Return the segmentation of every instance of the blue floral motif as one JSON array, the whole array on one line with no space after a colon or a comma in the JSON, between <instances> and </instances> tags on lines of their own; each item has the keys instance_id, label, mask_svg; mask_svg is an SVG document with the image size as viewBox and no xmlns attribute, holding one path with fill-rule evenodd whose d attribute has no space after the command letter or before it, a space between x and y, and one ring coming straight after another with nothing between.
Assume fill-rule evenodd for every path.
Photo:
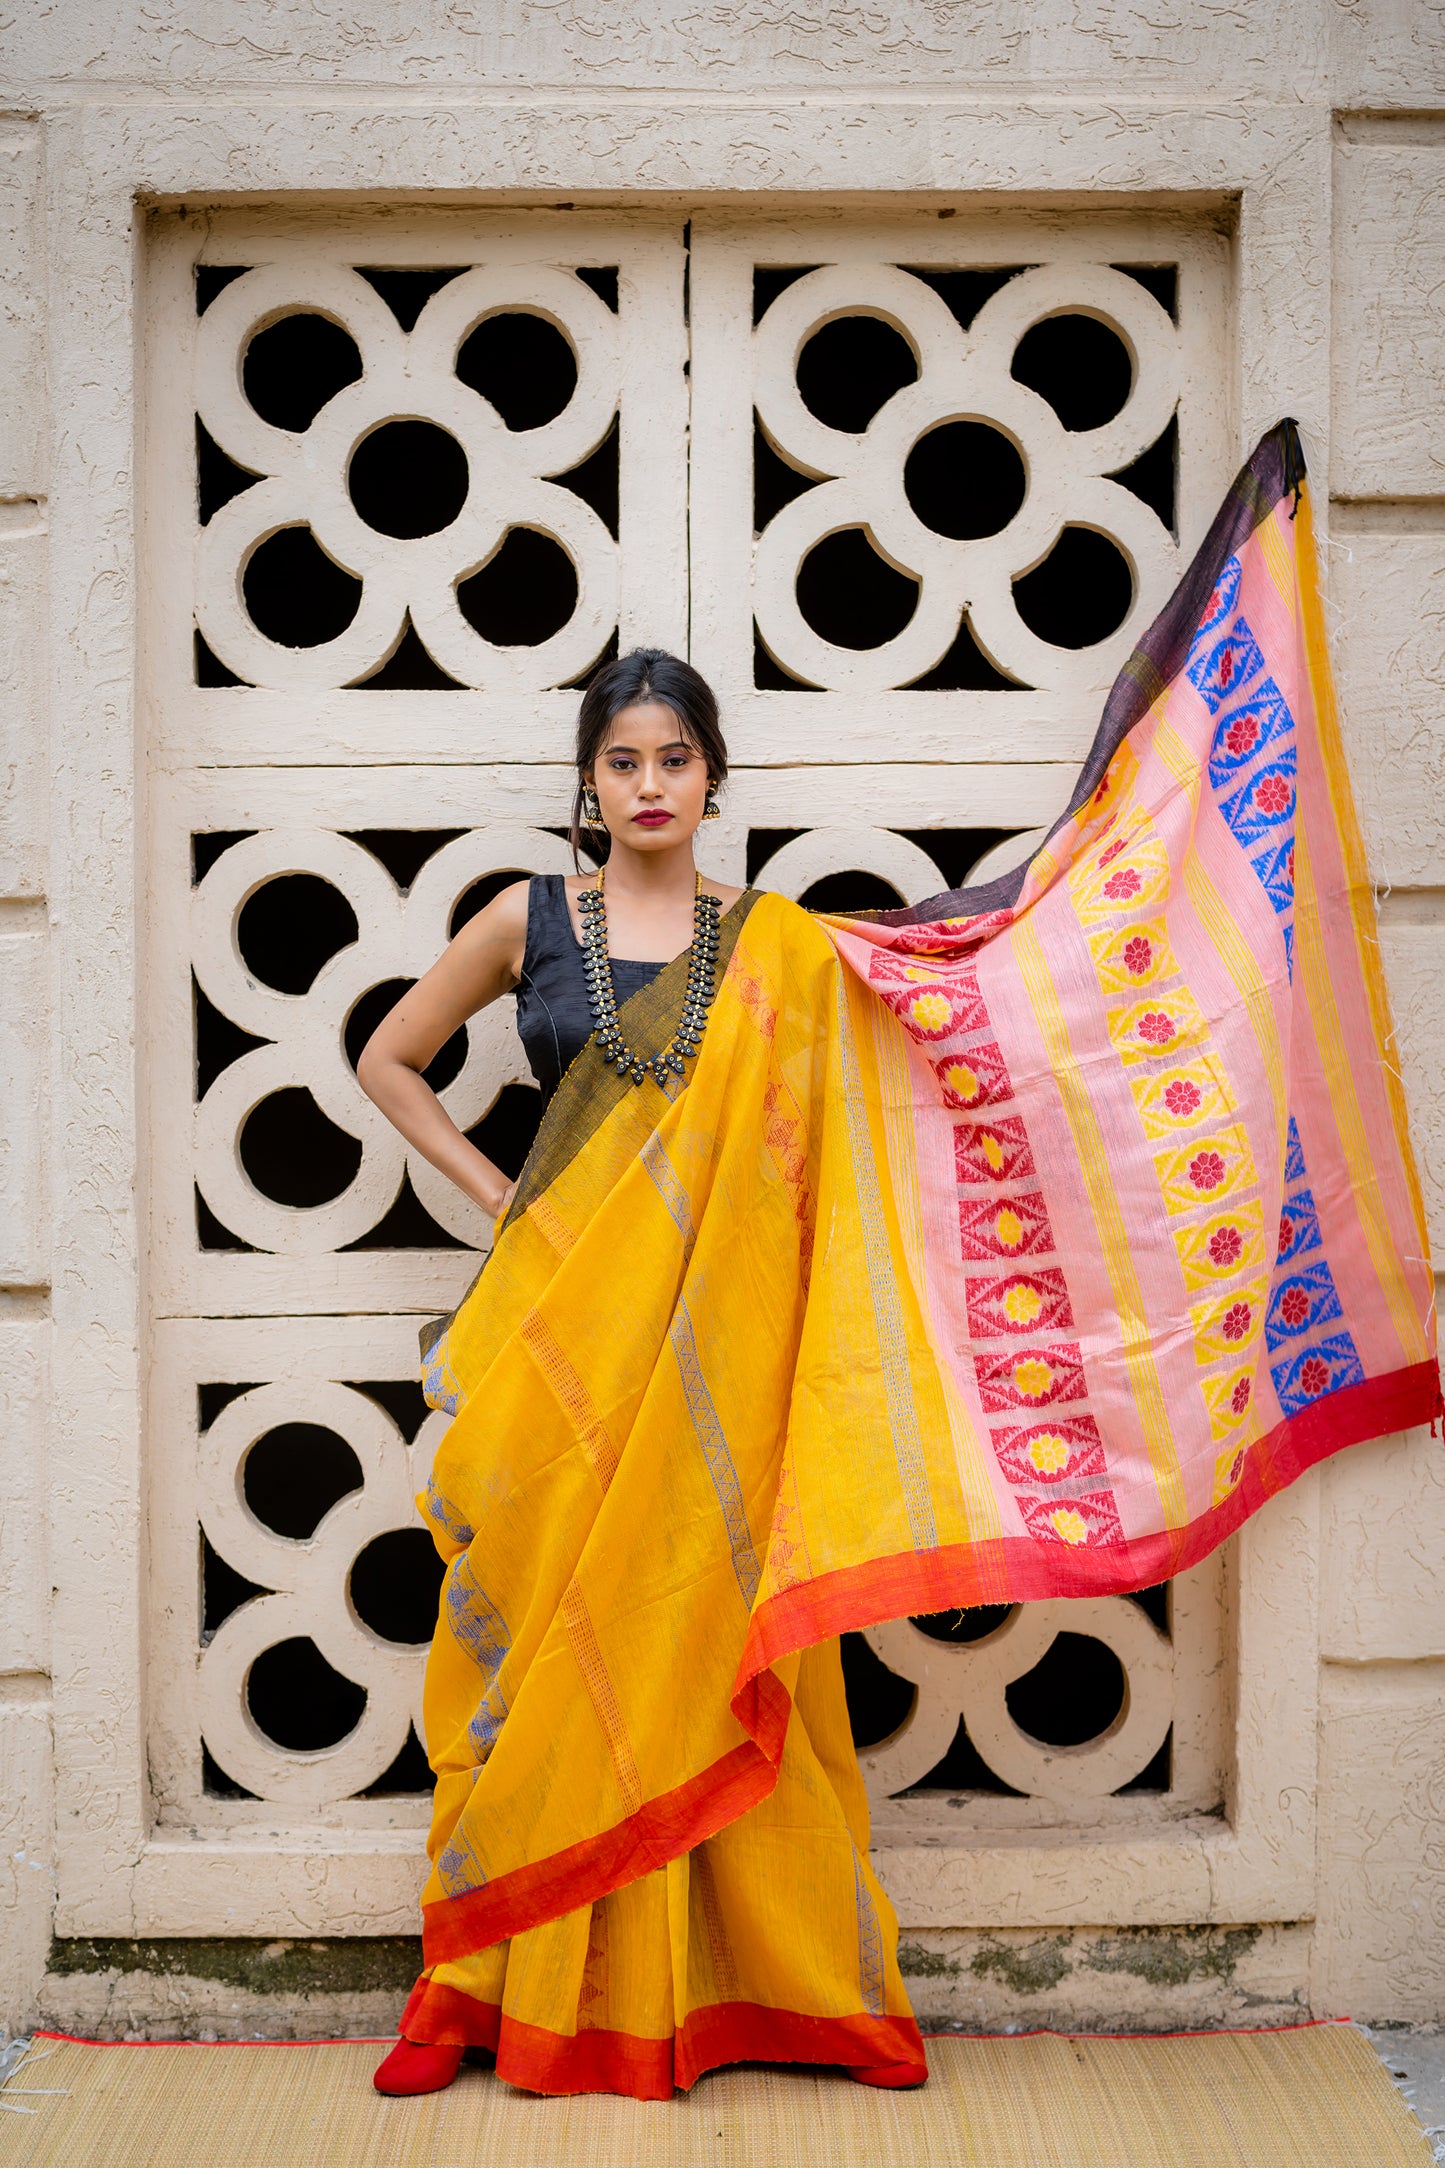
<instances>
[{"instance_id":1,"label":"blue floral motif","mask_svg":"<svg viewBox=\"0 0 1445 2168\"><path fill-rule=\"evenodd\" d=\"M1269 1351L1289 1350L1278 1363L1271 1363L1271 1375L1282 1410L1288 1417L1342 1387L1363 1381L1364 1373L1348 1330L1321 1333L1320 1329L1339 1324L1343 1314L1334 1277L1323 1254L1300 1268L1294 1260L1322 1250L1322 1237L1297 1122L1291 1115L1287 1136L1278 1256L1272 1276L1266 1315L1266 1338Z\"/></svg>"},{"instance_id":2,"label":"blue floral motif","mask_svg":"<svg viewBox=\"0 0 1445 2168\"><path fill-rule=\"evenodd\" d=\"M1261 651L1245 619L1239 615L1232 626L1211 646L1205 648L1197 634L1186 667L1186 676L1199 692L1211 714L1217 715L1222 707L1249 686L1264 666Z\"/></svg>"},{"instance_id":3,"label":"blue floral motif","mask_svg":"<svg viewBox=\"0 0 1445 2168\"><path fill-rule=\"evenodd\" d=\"M1195 642L1197 647L1200 633L1210 632L1233 611L1237 600L1242 573L1239 557L1235 555L1228 559L1221 570L1207 606L1196 631Z\"/></svg>"},{"instance_id":4,"label":"blue floral motif","mask_svg":"<svg viewBox=\"0 0 1445 2168\"><path fill-rule=\"evenodd\" d=\"M444 1601L452 1632L486 1676L489 1686L511 1647L510 1633L505 1621L478 1582L468 1553L462 1553L449 1565L444 1584Z\"/></svg>"},{"instance_id":5,"label":"blue floral motif","mask_svg":"<svg viewBox=\"0 0 1445 2168\"><path fill-rule=\"evenodd\" d=\"M1290 746L1283 749L1277 758L1255 775L1252 780L1221 805L1222 814L1240 846L1248 849L1281 828L1292 825L1296 804L1295 782L1297 759L1295 748Z\"/></svg>"},{"instance_id":6,"label":"blue floral motif","mask_svg":"<svg viewBox=\"0 0 1445 2168\"><path fill-rule=\"evenodd\" d=\"M425 1511L453 1541L468 1547L474 1539L474 1530L468 1525L459 1512L440 1492L433 1477L428 1477L425 1496Z\"/></svg>"},{"instance_id":7,"label":"blue floral motif","mask_svg":"<svg viewBox=\"0 0 1445 2168\"><path fill-rule=\"evenodd\" d=\"M1351 1336L1345 1331L1293 1355L1289 1360L1271 1366L1271 1374L1280 1404L1286 1415L1292 1415L1345 1387L1364 1382L1364 1373Z\"/></svg>"},{"instance_id":8,"label":"blue floral motif","mask_svg":"<svg viewBox=\"0 0 1445 2168\"><path fill-rule=\"evenodd\" d=\"M1292 838L1273 846L1250 861L1277 914L1283 916L1292 911L1294 900L1294 842ZM1287 930L1287 946L1293 930L1291 925Z\"/></svg>"},{"instance_id":9,"label":"blue floral motif","mask_svg":"<svg viewBox=\"0 0 1445 2168\"><path fill-rule=\"evenodd\" d=\"M1223 710L1216 725L1209 762L1210 782L1215 791L1224 790L1246 765L1271 746L1280 744L1294 730L1294 718L1272 678L1267 678L1251 697Z\"/></svg>"},{"instance_id":10,"label":"blue floral motif","mask_svg":"<svg viewBox=\"0 0 1445 2168\"><path fill-rule=\"evenodd\" d=\"M1267 1346L1271 1353L1287 1343L1299 1339L1320 1325L1338 1320L1342 1314L1339 1298L1328 1262L1322 1259L1288 1277L1275 1279L1265 1320Z\"/></svg>"},{"instance_id":11,"label":"blue floral motif","mask_svg":"<svg viewBox=\"0 0 1445 2168\"><path fill-rule=\"evenodd\" d=\"M449 1896L457 1896L484 1885L488 1879L469 1838L458 1829L439 1855L436 1862L438 1877Z\"/></svg>"},{"instance_id":12,"label":"blue floral motif","mask_svg":"<svg viewBox=\"0 0 1445 2168\"><path fill-rule=\"evenodd\" d=\"M1286 1199L1281 1212L1278 1263L1283 1265L1321 1246L1321 1239L1316 1209L1311 1191L1305 1187L1296 1190Z\"/></svg>"}]
</instances>

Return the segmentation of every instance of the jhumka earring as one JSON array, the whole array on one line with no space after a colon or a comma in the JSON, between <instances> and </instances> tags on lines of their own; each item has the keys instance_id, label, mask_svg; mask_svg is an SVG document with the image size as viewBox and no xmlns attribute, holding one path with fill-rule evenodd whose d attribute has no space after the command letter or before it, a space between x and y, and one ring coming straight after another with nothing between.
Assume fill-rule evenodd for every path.
<instances>
[{"instance_id":1,"label":"jhumka earring","mask_svg":"<svg viewBox=\"0 0 1445 2168\"><path fill-rule=\"evenodd\" d=\"M582 792L582 821L587 826L597 828L603 825L599 799L593 786L584 784Z\"/></svg>"},{"instance_id":2,"label":"jhumka earring","mask_svg":"<svg viewBox=\"0 0 1445 2168\"><path fill-rule=\"evenodd\" d=\"M720 810L717 799L717 785L710 783L708 787L703 812L701 816L703 820L719 818Z\"/></svg>"}]
</instances>

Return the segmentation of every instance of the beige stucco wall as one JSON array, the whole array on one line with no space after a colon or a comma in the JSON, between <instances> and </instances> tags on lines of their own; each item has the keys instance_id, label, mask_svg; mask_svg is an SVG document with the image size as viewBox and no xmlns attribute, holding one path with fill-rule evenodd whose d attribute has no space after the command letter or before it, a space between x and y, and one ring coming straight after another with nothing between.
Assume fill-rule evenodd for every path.
<instances>
[{"instance_id":1,"label":"beige stucco wall","mask_svg":"<svg viewBox=\"0 0 1445 2168\"><path fill-rule=\"evenodd\" d=\"M142 561L135 530L138 201L557 200L912 201L1205 208L1233 233L1236 451L1285 411L1302 421L1321 505L1342 709L1369 842L1436 1252L1445 1249L1445 810L1445 10L1413 0L1273 0L1255 7L1091 5L651 6L512 0L494 9L177 0L107 9L61 0L9 23L0 146L0 776L0 1699L0 2022L33 2020L51 1935L226 1934L233 1892L263 1885L309 1935L377 1932L369 1883L344 1852L257 1846L201 1857L149 1830L142 1749L143 1410L147 1370L138 957L145 916L135 633ZM1021 1912L1001 1853L980 1869L920 1848L897 1864L895 1889L942 2015L1144 2020L1295 2007L1367 2017L1439 2017L1445 1998L1445 1563L1441 1443L1415 1436L1356 1449L1273 1507L1237 1546L1236 1846L1189 1852L1173 1911L1153 1899L1161 1865L1143 1844L1076 1845L1033 1867ZM1110 1931L1184 1920L1210 1931L1262 1924L1238 1961L1123 1962Z\"/></svg>"}]
</instances>

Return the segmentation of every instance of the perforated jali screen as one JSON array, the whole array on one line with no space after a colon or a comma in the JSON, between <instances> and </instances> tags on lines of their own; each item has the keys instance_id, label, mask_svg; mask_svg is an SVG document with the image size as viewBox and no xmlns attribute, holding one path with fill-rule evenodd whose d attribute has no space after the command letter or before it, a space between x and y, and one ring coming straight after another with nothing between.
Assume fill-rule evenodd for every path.
<instances>
[{"instance_id":1,"label":"perforated jali screen","mask_svg":"<svg viewBox=\"0 0 1445 2168\"><path fill-rule=\"evenodd\" d=\"M490 1227L390 1131L355 1084L368 1031L473 910L522 873L567 869L568 739L580 688L603 660L639 642L687 651L717 685L737 766L709 846L711 870L837 909L915 900L1011 861L1063 804L1106 686L1201 534L1228 470L1223 243L1182 221L942 216L730 219L567 211L154 219L149 252L145 665L150 725L150 1003L145 1065L152 1113L151 1770L162 1823L365 1828L425 1819L418 1695L439 1570L410 1505L442 1426L415 1385L415 1321L456 1301ZM1168 1821L1214 1807L1220 1795L1221 1576L1215 1563L1141 1596L898 1621L844 1644L851 1705L880 1835ZM452 1114L505 1169L518 1169L537 1110L506 1001L456 1035L430 1073Z\"/></svg>"}]
</instances>

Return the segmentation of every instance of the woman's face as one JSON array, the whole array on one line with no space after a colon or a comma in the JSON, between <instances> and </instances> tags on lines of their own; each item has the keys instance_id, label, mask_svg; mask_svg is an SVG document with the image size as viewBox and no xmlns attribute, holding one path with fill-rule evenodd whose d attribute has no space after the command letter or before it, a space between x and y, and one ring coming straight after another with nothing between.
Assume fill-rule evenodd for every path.
<instances>
[{"instance_id":1,"label":"woman's face","mask_svg":"<svg viewBox=\"0 0 1445 2168\"><path fill-rule=\"evenodd\" d=\"M685 740L676 713L660 702L648 701L619 710L590 778L597 793L605 826L615 840L632 849L654 852L674 847L692 836L703 814L709 778L706 760Z\"/></svg>"}]
</instances>

